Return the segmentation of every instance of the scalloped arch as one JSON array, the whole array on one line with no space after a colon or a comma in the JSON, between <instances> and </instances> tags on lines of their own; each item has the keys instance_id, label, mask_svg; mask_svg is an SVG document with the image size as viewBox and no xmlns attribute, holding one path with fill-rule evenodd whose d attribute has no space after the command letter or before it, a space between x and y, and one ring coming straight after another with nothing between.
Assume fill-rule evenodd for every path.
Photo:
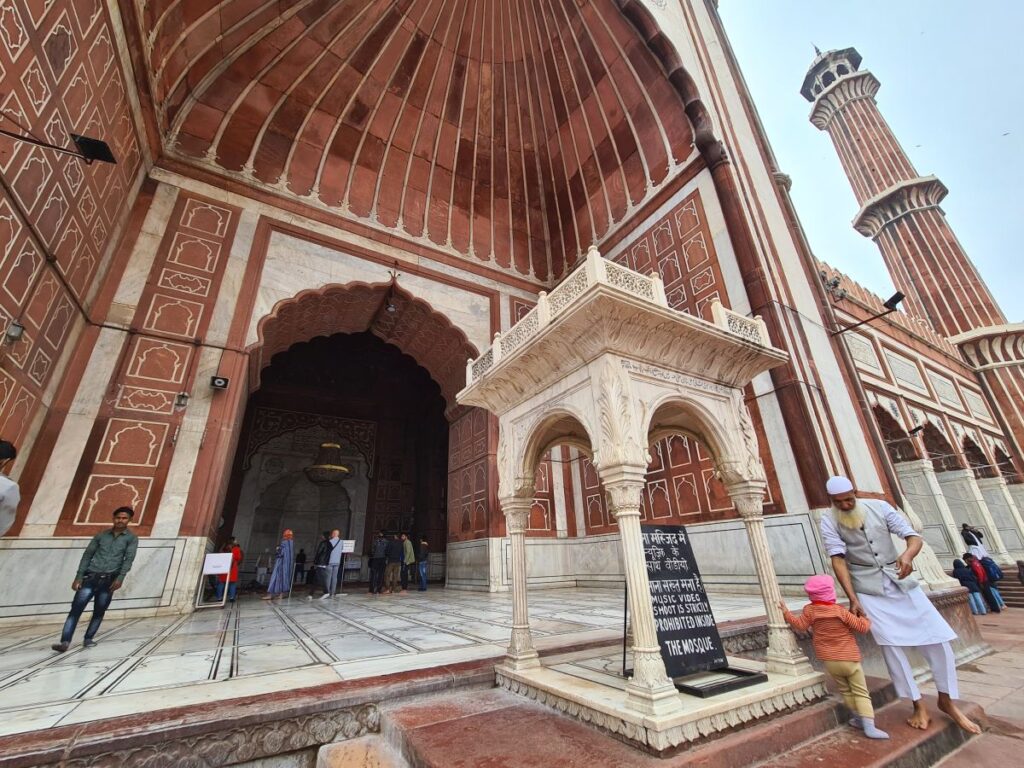
<instances>
[{"instance_id":1,"label":"scalloped arch","mask_svg":"<svg viewBox=\"0 0 1024 768\"><path fill-rule=\"evenodd\" d=\"M291 298L280 301L257 325L258 340L250 349L250 380L252 389L259 387L260 373L277 353L285 351L295 343L333 334L369 332L395 346L425 368L438 384L450 410L456 407L455 394L464 386L466 361L479 353L459 328L427 302L414 296L396 283L392 296L395 312L386 311L390 283L352 282L344 285L336 284L303 291Z\"/></svg>"}]
</instances>

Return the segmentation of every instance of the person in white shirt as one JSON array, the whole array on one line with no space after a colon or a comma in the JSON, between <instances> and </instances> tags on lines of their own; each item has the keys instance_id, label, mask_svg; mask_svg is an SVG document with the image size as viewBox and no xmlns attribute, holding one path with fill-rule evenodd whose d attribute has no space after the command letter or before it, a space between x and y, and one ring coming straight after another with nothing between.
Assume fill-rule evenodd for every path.
<instances>
[{"instance_id":1,"label":"person in white shirt","mask_svg":"<svg viewBox=\"0 0 1024 768\"><path fill-rule=\"evenodd\" d=\"M17 456L17 450L11 442L4 440L0 440L0 536L4 536L14 523L20 498L20 492L18 484L7 476L8 468Z\"/></svg>"},{"instance_id":2,"label":"person in white shirt","mask_svg":"<svg viewBox=\"0 0 1024 768\"><path fill-rule=\"evenodd\" d=\"M885 501L859 499L851 481L844 477L831 477L825 486L833 507L821 517L820 526L823 543L836 575L850 601L850 612L871 619L871 635L880 648L898 696L913 700L913 715L906 721L912 728L927 729L930 723L930 716L914 679L912 668L906 657L905 648L914 647L929 663L938 693L938 708L968 733L980 733L980 727L961 712L953 700L959 697L955 659L950 643L957 636L932 604L912 575L913 561L923 546L923 539L898 512ZM892 536L904 539L907 547L902 554L897 555Z\"/></svg>"}]
</instances>

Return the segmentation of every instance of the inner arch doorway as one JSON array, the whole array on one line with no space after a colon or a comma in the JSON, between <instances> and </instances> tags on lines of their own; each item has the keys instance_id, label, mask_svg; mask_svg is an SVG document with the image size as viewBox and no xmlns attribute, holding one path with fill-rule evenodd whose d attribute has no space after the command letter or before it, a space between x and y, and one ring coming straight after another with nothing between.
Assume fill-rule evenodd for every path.
<instances>
[{"instance_id":1,"label":"inner arch doorway","mask_svg":"<svg viewBox=\"0 0 1024 768\"><path fill-rule=\"evenodd\" d=\"M464 334L440 314L393 283L370 285L358 283L305 292L280 304L259 323L259 341L250 351L250 392L239 437L219 538L238 537L246 554L246 570L253 570L260 554L275 547L283 527L294 529L297 547L305 550L310 563L321 531L337 528L342 536L356 540L356 557L350 559L365 579L373 531L405 532L428 541L434 559L433 577L440 576L448 535L449 433L476 410L455 405L454 392L464 379L465 361L476 353ZM340 444L343 463L352 470L339 485L316 486L304 475L324 441Z\"/></svg>"}]
</instances>

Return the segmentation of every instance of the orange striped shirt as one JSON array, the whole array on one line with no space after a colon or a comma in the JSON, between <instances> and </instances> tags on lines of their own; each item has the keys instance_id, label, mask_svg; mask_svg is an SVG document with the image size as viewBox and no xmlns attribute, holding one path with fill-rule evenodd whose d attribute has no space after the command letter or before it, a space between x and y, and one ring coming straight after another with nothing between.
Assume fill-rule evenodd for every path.
<instances>
[{"instance_id":1,"label":"orange striped shirt","mask_svg":"<svg viewBox=\"0 0 1024 768\"><path fill-rule=\"evenodd\" d=\"M799 618L788 610L783 611L786 621L797 631L805 632L811 629L813 646L819 660L849 661L861 661L861 654L852 632L865 633L870 627L870 620L865 617L857 617L844 607L837 604L826 605L809 603L803 609Z\"/></svg>"}]
</instances>

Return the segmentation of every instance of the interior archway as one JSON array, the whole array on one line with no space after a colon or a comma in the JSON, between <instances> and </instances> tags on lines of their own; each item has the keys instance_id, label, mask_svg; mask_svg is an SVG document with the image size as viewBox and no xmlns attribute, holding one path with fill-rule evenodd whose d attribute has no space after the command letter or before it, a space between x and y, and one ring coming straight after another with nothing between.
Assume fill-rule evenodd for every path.
<instances>
[{"instance_id":1,"label":"interior archway","mask_svg":"<svg viewBox=\"0 0 1024 768\"><path fill-rule=\"evenodd\" d=\"M965 459L977 478L988 478L997 476L997 470L988 459L981 448L968 436L964 436L962 442Z\"/></svg>"},{"instance_id":2,"label":"interior archway","mask_svg":"<svg viewBox=\"0 0 1024 768\"><path fill-rule=\"evenodd\" d=\"M921 458L920 454L913 440L896 420L885 408L875 405L872 410L881 431L884 443L891 459L895 463L917 460Z\"/></svg>"},{"instance_id":3,"label":"interior archway","mask_svg":"<svg viewBox=\"0 0 1024 768\"><path fill-rule=\"evenodd\" d=\"M921 434L928 456L932 462L934 470L938 472L958 470L963 468L956 451L942 432L930 422L926 422Z\"/></svg>"},{"instance_id":4,"label":"interior archway","mask_svg":"<svg viewBox=\"0 0 1024 768\"><path fill-rule=\"evenodd\" d=\"M374 531L403 532L426 538L433 552L444 553L447 540L445 499L449 426L440 386L416 360L372 333L366 331L352 334L333 334L299 342L274 355L262 373L259 388L249 397L227 505L224 536L235 535L254 555L273 546L283 526L294 529L297 547L304 546L311 559L321 531L337 528L343 537L356 540L356 554L365 555ZM304 469L314 463L323 441L341 445L342 463L351 470L337 486L316 487L306 476Z\"/></svg>"}]
</instances>

